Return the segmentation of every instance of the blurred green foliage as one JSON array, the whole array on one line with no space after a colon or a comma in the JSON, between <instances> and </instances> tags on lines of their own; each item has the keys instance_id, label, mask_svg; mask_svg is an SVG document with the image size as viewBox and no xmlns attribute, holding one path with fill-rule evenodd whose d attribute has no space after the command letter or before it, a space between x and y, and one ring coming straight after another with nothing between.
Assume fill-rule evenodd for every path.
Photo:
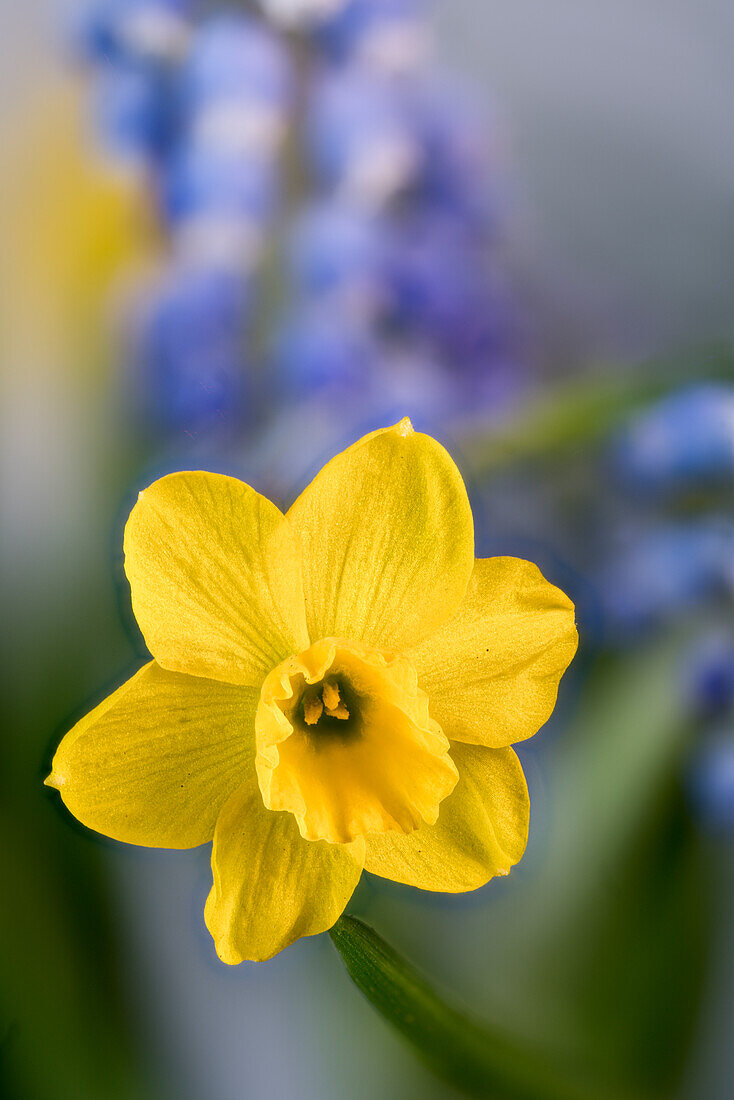
<instances>
[{"instance_id":1,"label":"blurred green foliage","mask_svg":"<svg viewBox=\"0 0 734 1100\"><path fill-rule=\"evenodd\" d=\"M2 761L0 767L0 876L3 898L0 908L0 1033L0 1094L18 1100L147 1100L152 1094L145 1068L140 1063L140 1037L131 1025L124 971L107 878L105 844L72 821L50 789L42 786L59 736L94 693L131 660L130 644L120 622L107 548L132 456L122 459L97 391L90 388L80 410L80 420L88 403L96 415L87 419L82 441L95 460L89 480L92 497L81 506L82 520L69 538L65 528L48 529L48 543L28 545L22 558L6 556L15 573L3 576L4 608ZM20 505L38 522L38 501L20 494ZM7 509L11 519L23 527L28 519ZM69 492L69 509L73 514L74 491ZM45 482L54 484L53 472L47 471Z\"/></svg>"},{"instance_id":2,"label":"blurred green foliage","mask_svg":"<svg viewBox=\"0 0 734 1100\"><path fill-rule=\"evenodd\" d=\"M679 790L679 777L692 732L674 689L678 668L696 627L691 626L617 658L599 657L570 728L554 745L548 783L553 814L539 872L525 882L512 907L493 909L485 957L476 960L498 992L494 1023L483 1028L445 1005L416 972L363 925L346 918L337 925L332 937L352 977L382 1015L412 1043L423 1060L440 1075L469 1094L503 1100L670 1096L685 1062L697 1014L710 937L709 911L703 853ZM538 1033L545 1032L544 1048L538 1045Z\"/></svg>"}]
</instances>

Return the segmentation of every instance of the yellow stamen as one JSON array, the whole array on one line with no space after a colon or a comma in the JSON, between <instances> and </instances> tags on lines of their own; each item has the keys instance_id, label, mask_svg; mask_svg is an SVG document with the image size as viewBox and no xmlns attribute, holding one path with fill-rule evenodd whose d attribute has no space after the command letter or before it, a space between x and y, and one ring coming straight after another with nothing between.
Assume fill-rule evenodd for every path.
<instances>
[{"instance_id":1,"label":"yellow stamen","mask_svg":"<svg viewBox=\"0 0 734 1100\"><path fill-rule=\"evenodd\" d=\"M332 681L326 681L323 686L323 703L328 711L334 711L340 706L340 693L338 685Z\"/></svg>"},{"instance_id":2,"label":"yellow stamen","mask_svg":"<svg viewBox=\"0 0 734 1100\"><path fill-rule=\"evenodd\" d=\"M326 708L326 712L328 716L344 720L350 718L350 713L344 702L339 702L335 708Z\"/></svg>"},{"instance_id":3,"label":"yellow stamen","mask_svg":"<svg viewBox=\"0 0 734 1100\"><path fill-rule=\"evenodd\" d=\"M317 724L324 710L324 706L321 698L314 694L305 697L303 701L303 713L305 721L308 725L313 725Z\"/></svg>"}]
</instances>

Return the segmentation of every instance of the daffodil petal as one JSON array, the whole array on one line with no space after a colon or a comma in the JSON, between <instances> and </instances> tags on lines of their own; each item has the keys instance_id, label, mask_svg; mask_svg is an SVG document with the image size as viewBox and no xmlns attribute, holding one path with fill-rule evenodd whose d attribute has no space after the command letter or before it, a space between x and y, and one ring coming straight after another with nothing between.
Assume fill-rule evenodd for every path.
<instances>
[{"instance_id":1,"label":"daffodil petal","mask_svg":"<svg viewBox=\"0 0 734 1100\"><path fill-rule=\"evenodd\" d=\"M166 475L141 493L125 528L125 570L131 585L133 610L151 653L164 668L237 684L258 685L266 673L287 655L308 645L298 549L291 527L277 507L238 479L204 472Z\"/></svg>"},{"instance_id":2,"label":"daffodil petal","mask_svg":"<svg viewBox=\"0 0 734 1100\"><path fill-rule=\"evenodd\" d=\"M341 637L388 649L415 643L436 629L454 613L464 595L473 567L474 542L472 514L461 475L445 449L429 436L414 432L408 419L393 427L370 434L331 460L295 502L288 514L302 544L304 588L309 632L313 641L323 637Z\"/></svg>"},{"instance_id":3,"label":"daffodil petal","mask_svg":"<svg viewBox=\"0 0 734 1100\"><path fill-rule=\"evenodd\" d=\"M459 772L459 781L453 792L442 802L437 823L406 834L384 833L368 837L365 869L380 876L425 890L454 893L476 889L496 875L505 875L522 856L527 842L529 815L529 797L521 765L512 748L494 749L453 743L452 756Z\"/></svg>"},{"instance_id":4,"label":"daffodil petal","mask_svg":"<svg viewBox=\"0 0 734 1100\"><path fill-rule=\"evenodd\" d=\"M228 799L216 824L212 856L213 886L206 903L205 919L220 958L227 964L267 960L302 936L314 935L330 928L342 913L359 880L364 863L364 843L361 839L349 845L304 840L291 813L266 810L255 779L245 781Z\"/></svg>"},{"instance_id":5,"label":"daffodil petal","mask_svg":"<svg viewBox=\"0 0 734 1100\"><path fill-rule=\"evenodd\" d=\"M574 622L574 605L562 591L547 582L534 564L515 558L478 559L466 594L456 614L439 631L405 653L417 671L420 687L428 694L431 714L451 739L494 747L505 746L531 737L547 721L555 705L560 679L577 650L578 638Z\"/></svg>"},{"instance_id":6,"label":"daffodil petal","mask_svg":"<svg viewBox=\"0 0 734 1100\"><path fill-rule=\"evenodd\" d=\"M69 811L86 826L114 839L147 847L188 848L210 841L221 806L250 770L254 778L254 719L258 695L257 690L169 672L152 661L81 720L63 739L55 755L47 785L57 787Z\"/></svg>"}]
</instances>

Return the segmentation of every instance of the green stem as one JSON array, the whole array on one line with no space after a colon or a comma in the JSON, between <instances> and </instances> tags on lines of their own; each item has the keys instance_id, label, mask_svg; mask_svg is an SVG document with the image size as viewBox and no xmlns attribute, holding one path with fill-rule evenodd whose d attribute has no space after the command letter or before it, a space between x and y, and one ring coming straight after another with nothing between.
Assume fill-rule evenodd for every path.
<instances>
[{"instance_id":1,"label":"green stem","mask_svg":"<svg viewBox=\"0 0 734 1100\"><path fill-rule=\"evenodd\" d=\"M512 1040L479 1024L443 1001L420 974L366 924L351 916L342 916L329 932L351 978L381 1015L407 1039L423 1062L438 1076L470 1096L494 1100L634 1100L641 1100L639 1095L628 1090L612 1088L568 1067L562 1069L545 1056L535 1055Z\"/></svg>"}]
</instances>

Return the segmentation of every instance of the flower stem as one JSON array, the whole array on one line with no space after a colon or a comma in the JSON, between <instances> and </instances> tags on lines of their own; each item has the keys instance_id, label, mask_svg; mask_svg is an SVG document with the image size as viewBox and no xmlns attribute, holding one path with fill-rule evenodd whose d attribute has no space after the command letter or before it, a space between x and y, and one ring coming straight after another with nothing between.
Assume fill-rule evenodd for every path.
<instances>
[{"instance_id":1,"label":"flower stem","mask_svg":"<svg viewBox=\"0 0 734 1100\"><path fill-rule=\"evenodd\" d=\"M514 1040L478 1023L443 1001L422 976L371 928L354 917L342 916L330 931L330 936L353 981L382 1016L408 1040L421 1060L437 1075L469 1096L495 1100L642 1100L641 1093L622 1087L614 1088L579 1072L578 1068L557 1066L548 1056L533 1053Z\"/></svg>"}]
</instances>

